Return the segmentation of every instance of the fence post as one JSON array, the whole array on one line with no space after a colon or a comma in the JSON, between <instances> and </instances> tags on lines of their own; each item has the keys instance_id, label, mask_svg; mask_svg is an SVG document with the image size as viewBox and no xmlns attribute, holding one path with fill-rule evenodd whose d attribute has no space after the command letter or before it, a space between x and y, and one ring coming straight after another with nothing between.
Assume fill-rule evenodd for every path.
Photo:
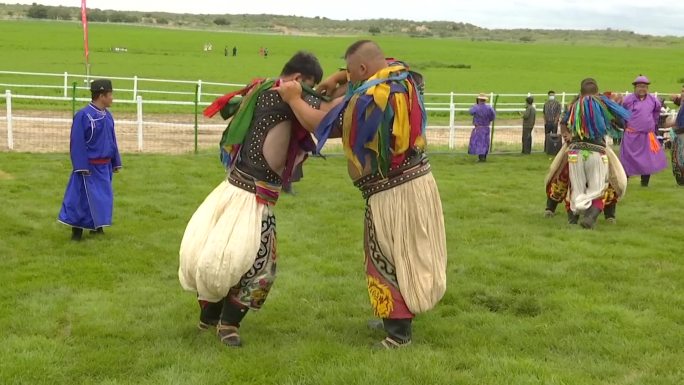
<instances>
[{"instance_id":1,"label":"fence post","mask_svg":"<svg viewBox=\"0 0 684 385\"><path fill-rule=\"evenodd\" d=\"M566 103L566 92L563 92L562 94L561 107L565 107Z\"/></svg>"},{"instance_id":2,"label":"fence post","mask_svg":"<svg viewBox=\"0 0 684 385\"><path fill-rule=\"evenodd\" d=\"M142 96L137 96L137 131L138 147L138 151L143 152L143 101Z\"/></svg>"},{"instance_id":3,"label":"fence post","mask_svg":"<svg viewBox=\"0 0 684 385\"><path fill-rule=\"evenodd\" d=\"M77 82L73 82L72 87L72 117L75 116L76 102L76 98L77 98L76 94L77 86Z\"/></svg>"},{"instance_id":4,"label":"fence post","mask_svg":"<svg viewBox=\"0 0 684 385\"><path fill-rule=\"evenodd\" d=\"M196 99L197 103L199 103L201 102L202 92L202 81L200 80L198 80L196 94Z\"/></svg>"},{"instance_id":5,"label":"fence post","mask_svg":"<svg viewBox=\"0 0 684 385\"><path fill-rule=\"evenodd\" d=\"M450 92L449 115L449 150L454 149L455 145L455 112L454 97L454 93Z\"/></svg>"},{"instance_id":6,"label":"fence post","mask_svg":"<svg viewBox=\"0 0 684 385\"><path fill-rule=\"evenodd\" d=\"M490 130L490 140L489 153L493 152L493 147L495 132L496 119L495 118L492 122ZM499 94L496 94L496 96L489 100L493 100L492 105L492 107L496 115L496 110L499 97ZM489 94L493 96L493 93Z\"/></svg>"},{"instance_id":7,"label":"fence post","mask_svg":"<svg viewBox=\"0 0 684 385\"><path fill-rule=\"evenodd\" d=\"M138 88L138 78L136 74L133 79L133 100L135 101L137 100Z\"/></svg>"},{"instance_id":8,"label":"fence post","mask_svg":"<svg viewBox=\"0 0 684 385\"><path fill-rule=\"evenodd\" d=\"M11 105L12 99L10 90L6 90L6 112L7 134L7 142L9 150L13 150L13 143L12 122L12 107Z\"/></svg>"},{"instance_id":9,"label":"fence post","mask_svg":"<svg viewBox=\"0 0 684 385\"><path fill-rule=\"evenodd\" d=\"M64 98L67 98L68 96L68 73L66 72L64 72L64 85L63 89L64 93Z\"/></svg>"},{"instance_id":10,"label":"fence post","mask_svg":"<svg viewBox=\"0 0 684 385\"><path fill-rule=\"evenodd\" d=\"M198 124L199 102L199 89L200 85L199 83L195 85L195 90L194 113L194 153L197 154L198 152Z\"/></svg>"}]
</instances>

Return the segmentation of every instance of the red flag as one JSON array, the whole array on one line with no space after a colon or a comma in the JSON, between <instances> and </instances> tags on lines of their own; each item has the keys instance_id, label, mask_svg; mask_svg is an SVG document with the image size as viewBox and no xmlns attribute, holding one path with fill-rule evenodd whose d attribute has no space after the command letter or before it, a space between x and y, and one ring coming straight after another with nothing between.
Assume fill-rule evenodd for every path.
<instances>
[{"instance_id":1,"label":"red flag","mask_svg":"<svg viewBox=\"0 0 684 385\"><path fill-rule=\"evenodd\" d=\"M88 34L87 13L86 0L82 0L81 3L81 13L83 29L84 37L84 46L86 62L87 64L89 61Z\"/></svg>"}]
</instances>

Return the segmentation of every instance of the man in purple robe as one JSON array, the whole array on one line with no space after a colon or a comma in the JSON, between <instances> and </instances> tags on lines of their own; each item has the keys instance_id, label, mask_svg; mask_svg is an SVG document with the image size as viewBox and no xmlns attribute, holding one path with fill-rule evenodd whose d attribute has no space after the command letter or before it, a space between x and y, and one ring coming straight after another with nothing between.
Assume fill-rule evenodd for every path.
<instances>
[{"instance_id":1,"label":"man in purple robe","mask_svg":"<svg viewBox=\"0 0 684 385\"><path fill-rule=\"evenodd\" d=\"M74 115L71 131L70 148L70 155L73 169L67 186L58 220L62 223L72 227L72 240L81 241L83 230L87 229L96 234L103 234L103 226L110 226L112 222L113 202L112 175L119 170L122 166L114 129L114 119L107 109L113 104L113 90L111 80L101 79L91 82L92 102Z\"/></svg>"},{"instance_id":2,"label":"man in purple robe","mask_svg":"<svg viewBox=\"0 0 684 385\"><path fill-rule=\"evenodd\" d=\"M469 112L473 117L473 123L474 127L471 133L469 145L468 153L474 155L478 155L478 162L485 162L489 150L490 140L490 124L494 121L496 114L493 108L486 103L488 99L482 92L476 99L476 104L471 107Z\"/></svg>"},{"instance_id":3,"label":"man in purple robe","mask_svg":"<svg viewBox=\"0 0 684 385\"><path fill-rule=\"evenodd\" d=\"M622 102L623 107L631 112L631 117L626 123L625 131L620 150L620 159L627 176L641 175L641 185L647 187L652 173L656 173L667 167L667 160L664 152L656 137L661 106L660 101L653 95L648 93L649 80L646 76L640 75L633 81L634 93L625 97Z\"/></svg>"}]
</instances>

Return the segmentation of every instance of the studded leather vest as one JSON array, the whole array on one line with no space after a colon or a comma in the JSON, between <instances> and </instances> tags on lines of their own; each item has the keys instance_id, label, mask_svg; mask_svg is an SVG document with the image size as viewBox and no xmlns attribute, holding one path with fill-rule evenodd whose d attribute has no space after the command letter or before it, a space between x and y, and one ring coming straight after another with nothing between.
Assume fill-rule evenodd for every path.
<instances>
[{"instance_id":1,"label":"studded leather vest","mask_svg":"<svg viewBox=\"0 0 684 385\"><path fill-rule=\"evenodd\" d=\"M236 162L236 168L258 180L267 182L271 184L282 184L282 180L279 174L270 168L263 154L263 150L266 137L270 130L278 124L285 121L294 119L294 115L288 104L283 101L277 91L273 90L269 90L262 93L257 99L253 117L249 131L240 150L239 157ZM308 94L302 98L314 108L320 109L321 98Z\"/></svg>"}]
</instances>

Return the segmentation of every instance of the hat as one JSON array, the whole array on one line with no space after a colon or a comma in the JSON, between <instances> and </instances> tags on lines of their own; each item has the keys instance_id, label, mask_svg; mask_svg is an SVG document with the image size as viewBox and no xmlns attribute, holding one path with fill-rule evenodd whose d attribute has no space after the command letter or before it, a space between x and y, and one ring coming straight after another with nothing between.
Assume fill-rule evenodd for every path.
<instances>
[{"instance_id":1,"label":"hat","mask_svg":"<svg viewBox=\"0 0 684 385\"><path fill-rule=\"evenodd\" d=\"M481 100L487 101L488 99L488 98L485 93L480 93L477 97L476 99Z\"/></svg>"},{"instance_id":2,"label":"hat","mask_svg":"<svg viewBox=\"0 0 684 385\"><path fill-rule=\"evenodd\" d=\"M640 84L644 84L649 85L650 83L649 79L645 76L644 75L640 75L631 83L634 85Z\"/></svg>"},{"instance_id":3,"label":"hat","mask_svg":"<svg viewBox=\"0 0 684 385\"><path fill-rule=\"evenodd\" d=\"M100 91L109 92L113 91L113 89L111 81L107 79L98 79L93 81L92 80L90 87L91 92L96 92Z\"/></svg>"}]
</instances>

